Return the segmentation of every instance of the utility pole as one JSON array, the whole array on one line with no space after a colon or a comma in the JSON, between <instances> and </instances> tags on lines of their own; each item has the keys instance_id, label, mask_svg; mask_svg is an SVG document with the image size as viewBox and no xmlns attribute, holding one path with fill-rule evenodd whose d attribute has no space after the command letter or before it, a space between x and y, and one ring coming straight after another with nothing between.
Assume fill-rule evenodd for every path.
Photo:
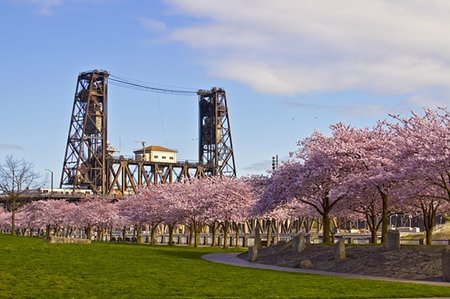
<instances>
[{"instance_id":1,"label":"utility pole","mask_svg":"<svg viewBox=\"0 0 450 299\"><path fill-rule=\"evenodd\" d=\"M142 145L143 149L143 159L145 162L145 153L146 155L145 150L145 144L146 142L142 140L138 140L134 142L139 143L139 141Z\"/></svg>"}]
</instances>

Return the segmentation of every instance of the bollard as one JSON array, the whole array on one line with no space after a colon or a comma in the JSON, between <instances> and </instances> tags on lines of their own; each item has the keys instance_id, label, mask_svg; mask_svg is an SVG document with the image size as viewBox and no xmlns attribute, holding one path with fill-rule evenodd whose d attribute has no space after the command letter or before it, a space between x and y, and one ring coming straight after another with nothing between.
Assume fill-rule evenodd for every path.
<instances>
[{"instance_id":1,"label":"bollard","mask_svg":"<svg viewBox=\"0 0 450 299\"><path fill-rule=\"evenodd\" d=\"M262 243L260 233L258 229L257 229L255 233L254 242L254 247L259 248L263 247L262 246Z\"/></svg>"},{"instance_id":2,"label":"bollard","mask_svg":"<svg viewBox=\"0 0 450 299\"><path fill-rule=\"evenodd\" d=\"M443 281L448 282L450 282L450 246L446 246L446 247L443 252L442 259L442 275Z\"/></svg>"},{"instance_id":3,"label":"bollard","mask_svg":"<svg viewBox=\"0 0 450 299\"><path fill-rule=\"evenodd\" d=\"M386 247L387 250L399 250L400 248L400 232L396 230L389 230L387 234L387 238Z\"/></svg>"},{"instance_id":4,"label":"bollard","mask_svg":"<svg viewBox=\"0 0 450 299\"><path fill-rule=\"evenodd\" d=\"M248 250L249 257L249 261L251 262L255 262L257 258L258 252L258 248L254 246L250 247L249 248L249 252Z\"/></svg>"},{"instance_id":5,"label":"bollard","mask_svg":"<svg viewBox=\"0 0 450 299\"><path fill-rule=\"evenodd\" d=\"M300 252L304 251L306 247L305 239L305 235L303 232L293 238L292 251L297 253Z\"/></svg>"},{"instance_id":6,"label":"bollard","mask_svg":"<svg viewBox=\"0 0 450 299\"><path fill-rule=\"evenodd\" d=\"M334 257L335 261L340 261L345 259L346 258L345 241L344 239L341 239L334 245L335 249L335 253Z\"/></svg>"}]
</instances>

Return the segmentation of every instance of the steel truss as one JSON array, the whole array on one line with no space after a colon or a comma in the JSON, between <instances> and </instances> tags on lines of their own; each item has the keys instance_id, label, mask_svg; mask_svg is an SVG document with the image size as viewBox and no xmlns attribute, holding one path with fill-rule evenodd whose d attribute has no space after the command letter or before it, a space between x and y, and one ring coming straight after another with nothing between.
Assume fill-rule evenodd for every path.
<instances>
[{"instance_id":1,"label":"steel truss","mask_svg":"<svg viewBox=\"0 0 450 299\"><path fill-rule=\"evenodd\" d=\"M141 160L125 159L121 157L117 159L113 158L108 161L108 168L109 172L108 181L108 188L106 194L113 195L118 195L135 194L139 187L144 187L158 184L179 182L185 179L204 177L203 165L196 163L173 163L169 164L149 162Z\"/></svg>"},{"instance_id":2,"label":"steel truss","mask_svg":"<svg viewBox=\"0 0 450 299\"><path fill-rule=\"evenodd\" d=\"M199 163L204 164L205 174L208 176L213 176L220 175L232 177L236 177L236 172L234 154L231 136L231 131L225 91L220 88L213 88L210 90L198 90L199 100Z\"/></svg>"},{"instance_id":3,"label":"steel truss","mask_svg":"<svg viewBox=\"0 0 450 299\"><path fill-rule=\"evenodd\" d=\"M60 187L65 186L74 189L91 189L95 194L112 195L137 193L138 187L180 181L186 178L194 178L219 175L223 176L236 177L235 159L232 145L230 125L225 90L218 88L198 91L200 120L199 129L199 163L157 163L148 161L119 158L115 157L108 150L107 121L107 89L109 72L95 70L81 73L78 77L61 179ZM122 84L130 84L134 86L143 86L114 79Z\"/></svg>"},{"instance_id":4,"label":"steel truss","mask_svg":"<svg viewBox=\"0 0 450 299\"><path fill-rule=\"evenodd\" d=\"M106 188L106 178L105 174L107 169L106 163L107 157L107 84L108 72L93 70L95 71L81 73L78 77L76 88L67 144L63 166L60 186L65 185L77 186L77 188L90 188L96 193L102 193Z\"/></svg>"}]
</instances>

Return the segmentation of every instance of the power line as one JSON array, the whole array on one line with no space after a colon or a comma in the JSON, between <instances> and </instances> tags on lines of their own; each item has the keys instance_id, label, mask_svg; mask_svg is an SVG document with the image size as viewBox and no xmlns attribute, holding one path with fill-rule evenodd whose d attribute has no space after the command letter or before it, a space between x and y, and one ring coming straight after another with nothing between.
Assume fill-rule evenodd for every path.
<instances>
[{"instance_id":1,"label":"power line","mask_svg":"<svg viewBox=\"0 0 450 299\"><path fill-rule=\"evenodd\" d=\"M141 83L137 83L137 80L125 79L120 78L116 76L110 75L109 80L111 83L113 85L126 88L141 90L149 92L164 94L168 94L188 96L189 95L196 95L197 91L190 89L173 89L153 86L149 85L145 85Z\"/></svg>"}]
</instances>

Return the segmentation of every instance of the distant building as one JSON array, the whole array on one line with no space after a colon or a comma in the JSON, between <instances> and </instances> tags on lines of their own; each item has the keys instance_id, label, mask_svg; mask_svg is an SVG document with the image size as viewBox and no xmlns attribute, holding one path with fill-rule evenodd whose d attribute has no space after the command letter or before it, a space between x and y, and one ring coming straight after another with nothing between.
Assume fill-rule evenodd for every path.
<instances>
[{"instance_id":1,"label":"distant building","mask_svg":"<svg viewBox=\"0 0 450 299\"><path fill-rule=\"evenodd\" d=\"M164 147L155 145L151 145L139 150L134 151L136 161L137 160L142 160L150 162L163 163L176 163L176 159L177 151L172 150Z\"/></svg>"}]
</instances>

